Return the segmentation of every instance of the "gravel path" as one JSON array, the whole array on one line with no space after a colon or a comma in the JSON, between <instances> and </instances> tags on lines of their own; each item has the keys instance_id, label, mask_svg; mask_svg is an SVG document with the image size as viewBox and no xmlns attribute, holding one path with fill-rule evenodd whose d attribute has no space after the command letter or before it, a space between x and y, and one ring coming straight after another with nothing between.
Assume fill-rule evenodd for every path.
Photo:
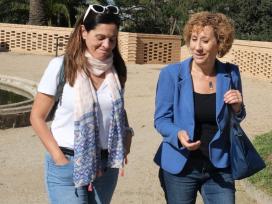
<instances>
[{"instance_id":1,"label":"gravel path","mask_svg":"<svg viewBox=\"0 0 272 204\"><path fill-rule=\"evenodd\" d=\"M118 184L112 203L117 204L161 204L165 203L157 178L158 167L151 161L161 139L153 127L154 99L157 78L160 68L164 65L128 65L128 79L126 91L126 107L131 125L134 127L136 136L134 138L128 165L125 169L125 176L120 178ZM23 203L28 204L43 204L47 203L45 191L43 183L43 158L44 150L38 138L30 127L23 128L0 130L0 163L1 167L0 172L0 203L11 204ZM257 134L263 133L272 129L272 83L270 82L251 78L247 76L243 76L244 98L247 110L247 117L242 124L248 134L252 137ZM52 56L41 56L6 53L0 52L0 74L15 76L38 81ZM258 203L245 193L241 183L237 183L237 198L236 203L241 204L253 204ZM201 198L199 198L197 203L202 204Z\"/></svg>"}]
</instances>

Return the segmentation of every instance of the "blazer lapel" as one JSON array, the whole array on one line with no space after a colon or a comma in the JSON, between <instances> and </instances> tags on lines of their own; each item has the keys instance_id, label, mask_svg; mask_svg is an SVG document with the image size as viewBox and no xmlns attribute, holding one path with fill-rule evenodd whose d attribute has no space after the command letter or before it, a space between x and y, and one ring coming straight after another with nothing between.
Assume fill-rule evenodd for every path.
<instances>
[{"instance_id":1,"label":"blazer lapel","mask_svg":"<svg viewBox=\"0 0 272 204\"><path fill-rule=\"evenodd\" d=\"M180 96L179 101L180 107L182 107L181 119L183 124L184 124L184 127L191 127L187 130L191 140L193 140L194 132L194 110L193 91L193 87L192 80L190 72L190 64L192 60L192 58L190 58L181 63L181 67L179 75L179 80L178 84L179 88L179 94Z\"/></svg>"}]
</instances>

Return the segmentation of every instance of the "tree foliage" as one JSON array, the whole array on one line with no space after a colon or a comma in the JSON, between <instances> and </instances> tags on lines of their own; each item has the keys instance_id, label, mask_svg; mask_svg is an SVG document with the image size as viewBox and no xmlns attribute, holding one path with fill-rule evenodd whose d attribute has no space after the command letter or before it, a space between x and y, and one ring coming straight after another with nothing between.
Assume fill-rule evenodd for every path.
<instances>
[{"instance_id":1,"label":"tree foliage","mask_svg":"<svg viewBox=\"0 0 272 204\"><path fill-rule=\"evenodd\" d=\"M82 7L86 0L0 0L0 10L1 8L0 17L0 22L9 23L29 24L42 25L63 26L67 27L71 27L75 23L77 15L82 13L82 10L85 10L86 6ZM41 18L44 20L40 22L36 19ZM33 16L37 23L32 21Z\"/></svg>"},{"instance_id":2,"label":"tree foliage","mask_svg":"<svg viewBox=\"0 0 272 204\"><path fill-rule=\"evenodd\" d=\"M192 8L195 12L198 11L205 11L219 12L223 13L232 18L235 26L236 32L236 38L240 39L249 40L253 40L272 41L272 1L270 0L224 0L226 1L220 0L200 0L195 2Z\"/></svg>"},{"instance_id":3,"label":"tree foliage","mask_svg":"<svg viewBox=\"0 0 272 204\"><path fill-rule=\"evenodd\" d=\"M98 4L106 5L108 3L115 4L121 8L123 21L122 28L123 31L132 32L171 34L181 35L184 25L192 13L202 11L221 12L232 18L234 22L236 30L236 38L241 39L255 40L272 41L272 0L183 0L98 0L43 0L45 6L46 24L56 26L73 26L77 17L85 11L87 6L83 3ZM0 0L0 22L13 23L21 23L25 24L28 22L29 4L30 1L41 1L39 0Z\"/></svg>"},{"instance_id":4,"label":"tree foliage","mask_svg":"<svg viewBox=\"0 0 272 204\"><path fill-rule=\"evenodd\" d=\"M237 12L230 13L233 17L236 27L237 37L241 39L260 40L272 41L272 0L248 0L246 1L241 1L237 2L236 8Z\"/></svg>"},{"instance_id":5,"label":"tree foliage","mask_svg":"<svg viewBox=\"0 0 272 204\"><path fill-rule=\"evenodd\" d=\"M127 0L115 0L115 3L122 8L124 20L123 30L131 32L159 33L168 34L182 34L182 30L185 23L188 19L189 15L195 12L202 11L221 12L232 18L234 22L236 30L236 37L240 39L257 40L272 41L272 0L193 0L185 0L181 1L177 0L139 0L135 1Z\"/></svg>"},{"instance_id":6,"label":"tree foliage","mask_svg":"<svg viewBox=\"0 0 272 204\"><path fill-rule=\"evenodd\" d=\"M77 16L79 12L82 12L82 6L85 1L71 0L46 0L45 3L45 9L47 20L47 25L52 26L59 26L70 27L75 23L76 19Z\"/></svg>"},{"instance_id":7,"label":"tree foliage","mask_svg":"<svg viewBox=\"0 0 272 204\"><path fill-rule=\"evenodd\" d=\"M181 34L181 28L187 19L187 8L190 1L186 0L181 1L179 0L166 1L160 0L151 0L153 1L145 0L132 1L130 0L125 1L123 0L115 0L115 2L118 6L122 8L124 22L122 30L126 31L135 32L153 33L176 34Z\"/></svg>"},{"instance_id":8,"label":"tree foliage","mask_svg":"<svg viewBox=\"0 0 272 204\"><path fill-rule=\"evenodd\" d=\"M29 0L0 0L0 22L7 23L17 23L21 24L22 23L26 23L28 20L29 4Z\"/></svg>"}]
</instances>

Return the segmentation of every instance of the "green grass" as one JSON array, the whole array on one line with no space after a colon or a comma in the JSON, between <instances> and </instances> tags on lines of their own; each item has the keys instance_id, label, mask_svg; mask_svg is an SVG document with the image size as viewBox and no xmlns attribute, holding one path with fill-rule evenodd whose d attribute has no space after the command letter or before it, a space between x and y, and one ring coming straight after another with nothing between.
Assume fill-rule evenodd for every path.
<instances>
[{"instance_id":1,"label":"green grass","mask_svg":"<svg viewBox=\"0 0 272 204\"><path fill-rule=\"evenodd\" d=\"M266 165L266 168L254 175L250 177L249 178L248 180L261 190L269 194L270 195L272 195L272 131L269 132L261 135L259 135L254 139L253 143L255 147L265 161Z\"/></svg>"}]
</instances>

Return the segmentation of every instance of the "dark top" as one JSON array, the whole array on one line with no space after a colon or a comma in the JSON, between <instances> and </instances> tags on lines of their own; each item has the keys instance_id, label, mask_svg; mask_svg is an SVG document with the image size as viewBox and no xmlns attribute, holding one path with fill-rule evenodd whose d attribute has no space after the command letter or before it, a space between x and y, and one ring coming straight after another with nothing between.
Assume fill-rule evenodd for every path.
<instances>
[{"instance_id":1,"label":"dark top","mask_svg":"<svg viewBox=\"0 0 272 204\"><path fill-rule=\"evenodd\" d=\"M209 144L213 138L218 129L216 121L216 93L208 94L202 94L194 92L194 102L195 118L195 122L194 141L200 140L201 144L199 149L191 152L191 156L193 157L202 158L204 157L205 159L209 160Z\"/></svg>"}]
</instances>

